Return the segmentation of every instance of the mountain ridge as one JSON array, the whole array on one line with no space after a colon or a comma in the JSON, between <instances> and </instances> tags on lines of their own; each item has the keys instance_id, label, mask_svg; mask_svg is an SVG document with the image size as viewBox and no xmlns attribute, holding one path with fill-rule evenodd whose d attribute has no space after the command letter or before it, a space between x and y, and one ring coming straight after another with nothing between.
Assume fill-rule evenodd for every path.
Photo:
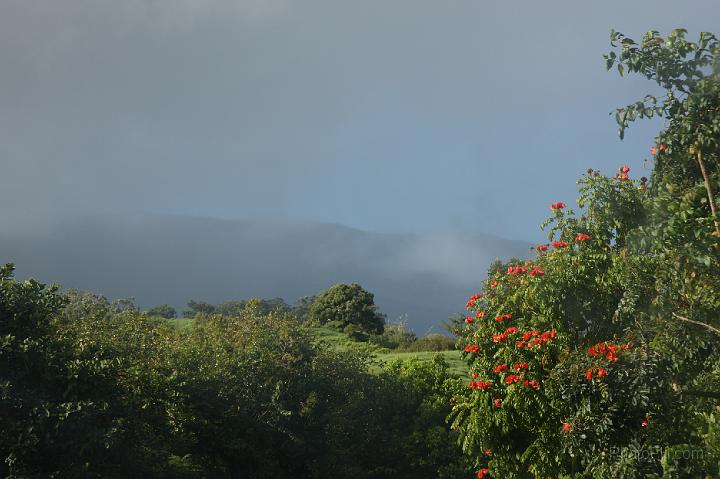
<instances>
[{"instance_id":1,"label":"mountain ridge","mask_svg":"<svg viewBox=\"0 0 720 479\"><path fill-rule=\"evenodd\" d=\"M340 282L357 282L375 294L376 303L391 322L406 314L411 328L421 332L434 329L451 314L462 310L466 296L475 290L485 276L488 265L497 258L524 257L531 245L525 242L505 239L490 234L453 232L411 233L376 233L331 223L272 220L233 220L196 216L149 214L86 217L65 221L42 233L0 233L1 261L16 263L18 279L30 276L46 283L59 283L64 287L95 291L111 298L132 297L142 309L166 302L180 309L190 299L219 303L228 300L255 297L281 297L290 303L303 296L314 294Z\"/></svg>"}]
</instances>

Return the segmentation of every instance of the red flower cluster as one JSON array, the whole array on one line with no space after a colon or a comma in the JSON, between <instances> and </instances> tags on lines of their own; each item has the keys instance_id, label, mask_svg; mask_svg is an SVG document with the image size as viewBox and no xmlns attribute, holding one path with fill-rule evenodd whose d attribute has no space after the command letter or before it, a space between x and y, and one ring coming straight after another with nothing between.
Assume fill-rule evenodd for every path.
<instances>
[{"instance_id":1,"label":"red flower cluster","mask_svg":"<svg viewBox=\"0 0 720 479\"><path fill-rule=\"evenodd\" d=\"M477 300L483 298L484 295L481 293L476 293L478 294L474 294L471 296L466 304L466 308L471 308L476 306Z\"/></svg>"},{"instance_id":2,"label":"red flower cluster","mask_svg":"<svg viewBox=\"0 0 720 479\"><path fill-rule=\"evenodd\" d=\"M594 357L603 357L610 361L617 361L619 358L618 352L622 350L627 350L631 348L631 344L625 344L621 345L606 343L598 343L588 348L588 355Z\"/></svg>"},{"instance_id":3,"label":"red flower cluster","mask_svg":"<svg viewBox=\"0 0 720 479\"><path fill-rule=\"evenodd\" d=\"M478 479L482 479L485 478L486 475L489 474L489 469L487 468L483 468L477 471L477 477Z\"/></svg>"},{"instance_id":4,"label":"red flower cluster","mask_svg":"<svg viewBox=\"0 0 720 479\"><path fill-rule=\"evenodd\" d=\"M501 342L505 340L509 337L510 334L514 334L518 332L518 328L513 326L508 328L502 333L496 334L492 336L493 342L497 343Z\"/></svg>"},{"instance_id":5,"label":"red flower cluster","mask_svg":"<svg viewBox=\"0 0 720 479\"><path fill-rule=\"evenodd\" d=\"M493 404L495 408L500 408L502 404L502 399L498 398L497 398L493 400Z\"/></svg>"},{"instance_id":6,"label":"red flower cluster","mask_svg":"<svg viewBox=\"0 0 720 479\"><path fill-rule=\"evenodd\" d=\"M498 286L498 282L496 281L491 281L489 284L490 287L494 288Z\"/></svg>"},{"instance_id":7,"label":"red flower cluster","mask_svg":"<svg viewBox=\"0 0 720 479\"><path fill-rule=\"evenodd\" d=\"M568 246L568 243L564 241L556 241L552 243L553 248L563 248Z\"/></svg>"},{"instance_id":8,"label":"red flower cluster","mask_svg":"<svg viewBox=\"0 0 720 479\"><path fill-rule=\"evenodd\" d=\"M469 389L485 390L490 388L492 384L491 381L476 381L472 380L469 386L471 388Z\"/></svg>"},{"instance_id":9,"label":"red flower cluster","mask_svg":"<svg viewBox=\"0 0 720 479\"><path fill-rule=\"evenodd\" d=\"M507 313L505 314L504 314L496 316L495 320L498 322L506 321L512 318L512 314L508 313Z\"/></svg>"},{"instance_id":10,"label":"red flower cluster","mask_svg":"<svg viewBox=\"0 0 720 479\"><path fill-rule=\"evenodd\" d=\"M578 234L577 234L575 239L576 239L577 242L584 242L590 239L590 236L586 234L582 233Z\"/></svg>"},{"instance_id":11,"label":"red flower cluster","mask_svg":"<svg viewBox=\"0 0 720 479\"><path fill-rule=\"evenodd\" d=\"M530 349L534 346L539 347L557 338L557 332L554 330L547 331L540 333L536 330L532 330L534 331L523 333L522 340L516 343L516 348L525 348Z\"/></svg>"},{"instance_id":12,"label":"red flower cluster","mask_svg":"<svg viewBox=\"0 0 720 479\"><path fill-rule=\"evenodd\" d=\"M541 276L545 274L545 271L541 269L536 265L533 265L529 273L528 274L534 277L535 276Z\"/></svg>"},{"instance_id":13,"label":"red flower cluster","mask_svg":"<svg viewBox=\"0 0 720 479\"><path fill-rule=\"evenodd\" d=\"M555 210L566 208L566 204L563 202L557 202L550 205L550 209Z\"/></svg>"},{"instance_id":14,"label":"red flower cluster","mask_svg":"<svg viewBox=\"0 0 720 479\"><path fill-rule=\"evenodd\" d=\"M503 341L507 339L508 338L508 334L506 333L500 333L492 336L493 342L498 343Z\"/></svg>"},{"instance_id":15,"label":"red flower cluster","mask_svg":"<svg viewBox=\"0 0 720 479\"><path fill-rule=\"evenodd\" d=\"M507 274L512 275L518 275L527 272L527 267L523 266L509 266L507 270Z\"/></svg>"},{"instance_id":16,"label":"red flower cluster","mask_svg":"<svg viewBox=\"0 0 720 479\"><path fill-rule=\"evenodd\" d=\"M493 370L496 373L507 372L508 368L509 367L505 364L501 364L494 367Z\"/></svg>"},{"instance_id":17,"label":"red flower cluster","mask_svg":"<svg viewBox=\"0 0 720 479\"><path fill-rule=\"evenodd\" d=\"M615 176L616 179L624 180L628 180L629 179L629 175L628 174L630 170L631 169L627 166L623 166L619 168L619 172Z\"/></svg>"},{"instance_id":18,"label":"red flower cluster","mask_svg":"<svg viewBox=\"0 0 720 479\"><path fill-rule=\"evenodd\" d=\"M600 379L604 378L606 376L607 372L604 368L598 368L596 371L596 377ZM585 376L586 380L591 381L592 379L594 370L592 368L587 370Z\"/></svg>"},{"instance_id":19,"label":"red flower cluster","mask_svg":"<svg viewBox=\"0 0 720 479\"><path fill-rule=\"evenodd\" d=\"M563 422L562 427L562 432L566 434L570 432L572 429L572 424L568 422Z\"/></svg>"},{"instance_id":20,"label":"red flower cluster","mask_svg":"<svg viewBox=\"0 0 720 479\"><path fill-rule=\"evenodd\" d=\"M546 244L540 244L542 245L538 245L534 248L539 252L546 252L548 249L548 245Z\"/></svg>"},{"instance_id":21,"label":"red flower cluster","mask_svg":"<svg viewBox=\"0 0 720 479\"><path fill-rule=\"evenodd\" d=\"M510 374L506 377L505 382L507 385L512 384L518 382L522 379L521 376L513 374Z\"/></svg>"},{"instance_id":22,"label":"red flower cluster","mask_svg":"<svg viewBox=\"0 0 720 479\"><path fill-rule=\"evenodd\" d=\"M471 317L466 317L464 321L469 324L474 322L475 320L475 318Z\"/></svg>"},{"instance_id":23,"label":"red flower cluster","mask_svg":"<svg viewBox=\"0 0 720 479\"><path fill-rule=\"evenodd\" d=\"M654 146L650 148L650 151L652 155L654 155L656 154L659 149L659 151L663 151L667 148L666 147L664 144L660 144L658 148L657 148Z\"/></svg>"},{"instance_id":24,"label":"red flower cluster","mask_svg":"<svg viewBox=\"0 0 720 479\"><path fill-rule=\"evenodd\" d=\"M534 379L528 381L527 379L523 381L523 386L526 387L530 387L537 390L538 389L540 388L540 385L538 381Z\"/></svg>"},{"instance_id":25,"label":"red flower cluster","mask_svg":"<svg viewBox=\"0 0 720 479\"><path fill-rule=\"evenodd\" d=\"M474 344L470 345L467 345L464 349L465 352L477 353L479 350L479 346Z\"/></svg>"},{"instance_id":26,"label":"red flower cluster","mask_svg":"<svg viewBox=\"0 0 720 479\"><path fill-rule=\"evenodd\" d=\"M520 371L528 368L528 366L529 366L527 362L524 362L520 363L515 363L512 368L519 372Z\"/></svg>"}]
</instances>

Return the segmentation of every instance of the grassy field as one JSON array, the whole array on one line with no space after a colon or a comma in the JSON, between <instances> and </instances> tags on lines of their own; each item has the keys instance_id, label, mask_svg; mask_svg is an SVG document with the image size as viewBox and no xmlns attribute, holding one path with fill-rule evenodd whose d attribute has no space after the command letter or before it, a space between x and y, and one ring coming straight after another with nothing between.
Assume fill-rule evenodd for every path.
<instances>
[{"instance_id":1,"label":"grassy field","mask_svg":"<svg viewBox=\"0 0 720 479\"><path fill-rule=\"evenodd\" d=\"M431 351L423 352L401 352L384 350L387 352L381 352L377 353L378 359L384 362L389 362L395 360L409 360L415 358L422 361L429 361L437 354L442 354L449 365L449 371L453 376L462 377L468 374L467 364L461 357L460 351L451 351L435 352Z\"/></svg>"},{"instance_id":2,"label":"grassy field","mask_svg":"<svg viewBox=\"0 0 720 479\"><path fill-rule=\"evenodd\" d=\"M367 348L379 362L384 363L390 362L396 360L406 360L417 359L421 361L430 361L435 355L439 354L443 355L449 366L450 373L455 376L462 377L467 374L467 364L461 357L460 351L445 351L439 352L431 351L411 352L391 350L370 344L353 342L345 334L329 328L319 327L314 330L317 337L325 341L333 347L339 350L344 350L355 347L360 347Z\"/></svg>"}]
</instances>

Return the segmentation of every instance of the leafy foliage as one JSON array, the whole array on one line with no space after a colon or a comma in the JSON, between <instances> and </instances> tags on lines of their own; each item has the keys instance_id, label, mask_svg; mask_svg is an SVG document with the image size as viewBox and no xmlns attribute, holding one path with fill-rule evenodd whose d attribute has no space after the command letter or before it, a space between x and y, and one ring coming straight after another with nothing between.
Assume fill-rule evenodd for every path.
<instances>
[{"instance_id":1,"label":"leafy foliage","mask_svg":"<svg viewBox=\"0 0 720 479\"><path fill-rule=\"evenodd\" d=\"M647 33L640 45L614 31L610 42L621 49L606 56L608 68L616 65L620 73L635 72L655 81L668 92L662 100L651 96L616 112L621 136L633 119L662 115L670 121L651 151L657 162L651 179L631 180L627 166L610 178L590 169L580 181L579 214L560 201L549 206L554 213L544 225L550 243L536 246L537 258L492 266L482 292L470 298L461 338L472 376L469 388L454 398L453 427L461 433L463 449L474 457L479 477L695 477L719 474L720 458L717 454L718 374L720 291L718 236L714 199L718 182L718 141L720 137L718 57L718 40L704 32L697 43L686 42L684 30L673 31L666 40L656 32Z\"/></svg>"},{"instance_id":2,"label":"leafy foliage","mask_svg":"<svg viewBox=\"0 0 720 479\"><path fill-rule=\"evenodd\" d=\"M377 312L377 307L374 302L374 295L364 289L357 283L351 284L338 284L319 294L310 308L308 315L311 320L320 324L335 322L342 328L352 325L366 332L377 333L383 333L385 318Z\"/></svg>"}]
</instances>

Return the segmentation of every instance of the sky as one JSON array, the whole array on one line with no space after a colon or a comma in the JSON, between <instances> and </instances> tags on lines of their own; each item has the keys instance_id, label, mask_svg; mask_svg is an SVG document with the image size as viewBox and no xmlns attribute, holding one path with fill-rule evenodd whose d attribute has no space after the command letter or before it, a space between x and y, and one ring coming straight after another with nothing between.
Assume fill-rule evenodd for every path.
<instances>
[{"instance_id":1,"label":"sky","mask_svg":"<svg viewBox=\"0 0 720 479\"><path fill-rule=\"evenodd\" d=\"M501 1L461 0L0 0L0 219L6 229L38 227L82 216L137 212L237 219L269 219L337 223L372 232L480 231L515 239L533 241L552 201L575 202L577 177L589 167L609 173L627 163L636 177L650 174L646 160L659 122L634 125L621 143L611 111L654 90L649 82L606 72L602 55L608 51L611 27L637 39L650 28L665 32L677 27L718 32L720 3L716 0Z\"/></svg>"}]
</instances>

